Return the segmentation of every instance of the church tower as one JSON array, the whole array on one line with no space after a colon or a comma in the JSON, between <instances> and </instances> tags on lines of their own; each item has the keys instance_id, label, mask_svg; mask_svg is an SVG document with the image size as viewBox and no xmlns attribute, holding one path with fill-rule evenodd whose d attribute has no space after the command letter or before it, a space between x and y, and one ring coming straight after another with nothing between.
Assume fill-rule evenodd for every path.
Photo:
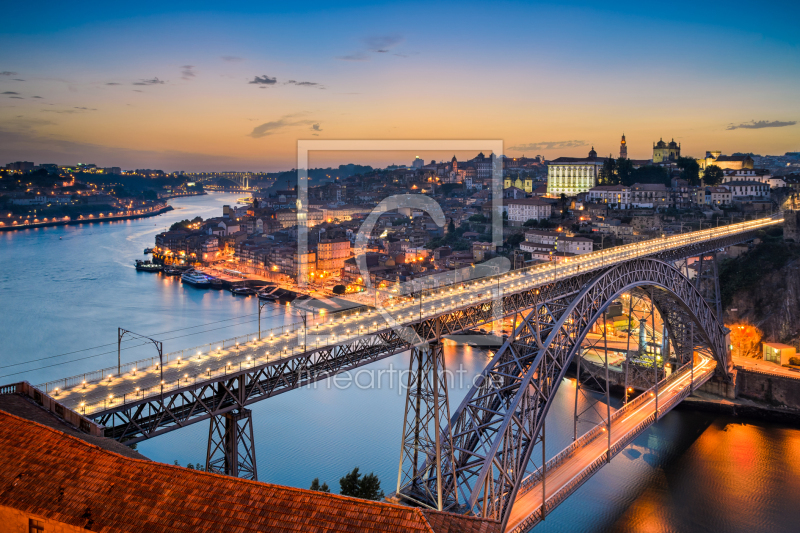
<instances>
[{"instance_id":1,"label":"church tower","mask_svg":"<svg viewBox=\"0 0 800 533\"><path fill-rule=\"evenodd\" d=\"M628 156L627 149L626 139L624 133L623 134L621 139L620 152L620 158L625 158L626 160Z\"/></svg>"}]
</instances>

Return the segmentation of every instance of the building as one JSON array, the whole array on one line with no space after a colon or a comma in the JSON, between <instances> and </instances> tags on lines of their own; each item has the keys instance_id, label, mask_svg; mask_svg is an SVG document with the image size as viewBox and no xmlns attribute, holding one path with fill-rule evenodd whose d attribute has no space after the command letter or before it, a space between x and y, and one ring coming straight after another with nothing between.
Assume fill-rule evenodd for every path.
<instances>
[{"instance_id":1,"label":"building","mask_svg":"<svg viewBox=\"0 0 800 533\"><path fill-rule=\"evenodd\" d=\"M490 255L495 251L495 247L493 243L489 242L483 242L477 241L472 243L472 252L473 260L476 262L482 261Z\"/></svg>"},{"instance_id":2,"label":"building","mask_svg":"<svg viewBox=\"0 0 800 533\"><path fill-rule=\"evenodd\" d=\"M510 225L521 225L525 222L532 219L539 220L550 218L552 211L552 205L546 201L538 197L533 198L509 199L503 201L504 209L508 215L508 220Z\"/></svg>"},{"instance_id":3,"label":"building","mask_svg":"<svg viewBox=\"0 0 800 533\"><path fill-rule=\"evenodd\" d=\"M511 176L504 178L504 182L503 189L515 188L519 189L527 193L533 193L533 181L530 177L526 177L524 180L518 176L515 181Z\"/></svg>"},{"instance_id":4,"label":"building","mask_svg":"<svg viewBox=\"0 0 800 533\"><path fill-rule=\"evenodd\" d=\"M317 245L317 271L337 276L339 275L344 265L344 261L350 257L351 253L351 242L347 239L340 239L336 240L322 240Z\"/></svg>"},{"instance_id":5,"label":"building","mask_svg":"<svg viewBox=\"0 0 800 533\"><path fill-rule=\"evenodd\" d=\"M425 164L423 159L422 159L418 156L416 156L414 161L412 163L412 168L418 169L422 168Z\"/></svg>"},{"instance_id":6,"label":"building","mask_svg":"<svg viewBox=\"0 0 800 533\"><path fill-rule=\"evenodd\" d=\"M627 145L626 140L624 132L622 135L620 147L619 157L627 159L628 157Z\"/></svg>"},{"instance_id":7,"label":"building","mask_svg":"<svg viewBox=\"0 0 800 533\"><path fill-rule=\"evenodd\" d=\"M770 199L770 187L768 184L755 181L729 181L722 186L726 188L731 192L733 200L760 199Z\"/></svg>"},{"instance_id":8,"label":"building","mask_svg":"<svg viewBox=\"0 0 800 533\"><path fill-rule=\"evenodd\" d=\"M744 169L754 169L754 161L749 155L729 156L721 155L721 151L707 151L704 158L696 160L702 171L709 166L714 165L722 169L731 169L735 170Z\"/></svg>"},{"instance_id":9,"label":"building","mask_svg":"<svg viewBox=\"0 0 800 533\"><path fill-rule=\"evenodd\" d=\"M616 185L606 185L593 187L586 194L586 200L589 202L606 204L619 209L627 209L630 207L631 195L631 188L621 184Z\"/></svg>"},{"instance_id":10,"label":"building","mask_svg":"<svg viewBox=\"0 0 800 533\"><path fill-rule=\"evenodd\" d=\"M353 531L427 533L500 533L499 524L490 520L243 479L152 461L123 445L100 435L96 425L45 397L49 409L18 393L0 394L0 481L4 488L0 509L3 533L84 533L88 531L110 531L121 533L190 531L194 533L294 533L305 530L345 533ZM3 386L4 391L21 388L22 384ZM73 425L63 421L76 419Z\"/></svg>"},{"instance_id":11,"label":"building","mask_svg":"<svg viewBox=\"0 0 800 533\"><path fill-rule=\"evenodd\" d=\"M718 206L729 206L732 202L732 193L728 188L719 186L717 187L706 187L698 192L698 204Z\"/></svg>"},{"instance_id":12,"label":"building","mask_svg":"<svg viewBox=\"0 0 800 533\"><path fill-rule=\"evenodd\" d=\"M548 163L548 180L547 191L550 196L558 196L562 194L569 196L575 196L580 193L588 191L596 185L598 177L606 158L598 157L596 151L592 148L587 157L583 158L567 157L560 157Z\"/></svg>"},{"instance_id":13,"label":"building","mask_svg":"<svg viewBox=\"0 0 800 533\"><path fill-rule=\"evenodd\" d=\"M653 164L672 162L676 162L680 157L680 144L676 143L673 138L669 143L665 143L662 137L658 142L653 144Z\"/></svg>"},{"instance_id":14,"label":"building","mask_svg":"<svg viewBox=\"0 0 800 533\"><path fill-rule=\"evenodd\" d=\"M642 184L636 183L631 188L631 206L634 208L654 208L665 207L669 205L669 192L664 184L659 183L655 184L650 183L646 184Z\"/></svg>"},{"instance_id":15,"label":"building","mask_svg":"<svg viewBox=\"0 0 800 533\"><path fill-rule=\"evenodd\" d=\"M572 254L578 254L591 253L593 250L593 240L583 237L570 237L566 236L562 233L537 230L530 230L525 232L525 242L520 244L520 249L530 252L537 251L551 251L566 252Z\"/></svg>"},{"instance_id":16,"label":"building","mask_svg":"<svg viewBox=\"0 0 800 533\"><path fill-rule=\"evenodd\" d=\"M34 170L34 163L25 161L19 161L15 162L6 164L6 169L18 172L28 172Z\"/></svg>"},{"instance_id":17,"label":"building","mask_svg":"<svg viewBox=\"0 0 800 533\"><path fill-rule=\"evenodd\" d=\"M791 346L779 343L765 343L763 345L763 360L781 365L786 365L790 364L790 359L795 358L796 356L796 349Z\"/></svg>"}]
</instances>

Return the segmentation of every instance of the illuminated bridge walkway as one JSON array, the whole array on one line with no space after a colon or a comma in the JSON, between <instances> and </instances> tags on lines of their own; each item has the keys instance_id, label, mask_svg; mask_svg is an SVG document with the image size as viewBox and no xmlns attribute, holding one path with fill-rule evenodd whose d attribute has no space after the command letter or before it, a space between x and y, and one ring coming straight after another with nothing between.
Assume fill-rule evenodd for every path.
<instances>
[{"instance_id":1,"label":"illuminated bridge walkway","mask_svg":"<svg viewBox=\"0 0 800 533\"><path fill-rule=\"evenodd\" d=\"M698 289L671 264L678 260L707 253L754 238L759 230L784 222L779 216L650 240L522 269L473 279L480 271L456 271L448 284L435 288L415 286L394 293L375 293L375 306L338 314L318 315L291 325L170 354L62 379L37 386L57 401L103 426L106 436L131 444L197 422L211 419L207 464L227 473L256 477L253 450L237 454L236 445L252 434L247 405L404 351L412 350L412 381L409 385L398 496L408 502L495 518L506 525L514 515L520 524L534 513L531 483L523 484L549 403L591 326L618 295L632 291L646 292L660 312L672 346L684 367L694 353L716 363L717 372L726 375L729 367L724 330ZM450 418L446 392L432 376L444 369L440 338L512 316L516 329L487 365L475 387ZM557 481L548 484L547 507L559 497ZM622 443L625 426L612 426L612 436ZM714 364L708 362L694 379L708 377ZM213 458L218 452L224 456L219 464Z\"/></svg>"},{"instance_id":2,"label":"illuminated bridge walkway","mask_svg":"<svg viewBox=\"0 0 800 533\"><path fill-rule=\"evenodd\" d=\"M659 383L657 396L654 388L645 392L612 414L610 418L610 431L607 422L599 424L573 442L570 446L545 463L545 468L537 470L522 481L509 517L506 531L521 533L530 529L540 522L545 515L561 503L605 464L621 451L637 436L668 412L693 391L711 378L715 372L716 363L708 358L696 357L697 363L693 369L686 365L679 371Z\"/></svg>"}]
</instances>

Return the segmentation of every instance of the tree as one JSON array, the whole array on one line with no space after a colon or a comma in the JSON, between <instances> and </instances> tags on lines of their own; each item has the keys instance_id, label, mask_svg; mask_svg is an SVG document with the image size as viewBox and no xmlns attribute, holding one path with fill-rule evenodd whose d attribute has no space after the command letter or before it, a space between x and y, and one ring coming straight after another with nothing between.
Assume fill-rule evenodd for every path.
<instances>
[{"instance_id":1,"label":"tree","mask_svg":"<svg viewBox=\"0 0 800 533\"><path fill-rule=\"evenodd\" d=\"M454 222L452 218L449 219L448 228L448 233L454 233L455 231L455 227Z\"/></svg>"},{"instance_id":2,"label":"tree","mask_svg":"<svg viewBox=\"0 0 800 533\"><path fill-rule=\"evenodd\" d=\"M634 169L631 160L624 158L619 158L616 163L617 179L617 183L620 183L624 185L629 186L634 183L631 179L631 175Z\"/></svg>"},{"instance_id":3,"label":"tree","mask_svg":"<svg viewBox=\"0 0 800 533\"><path fill-rule=\"evenodd\" d=\"M703 180L704 184L712 186L716 185L721 182L724 176L724 173L721 168L715 165L709 165L705 170L703 176Z\"/></svg>"},{"instance_id":4,"label":"tree","mask_svg":"<svg viewBox=\"0 0 800 533\"><path fill-rule=\"evenodd\" d=\"M346 286L339 284L341 285L335 285L332 290L333 293L339 295L345 294L346 290Z\"/></svg>"},{"instance_id":5,"label":"tree","mask_svg":"<svg viewBox=\"0 0 800 533\"><path fill-rule=\"evenodd\" d=\"M484 223L488 221L487 220L485 216L481 214L474 214L476 215L471 215L468 219L469 221L476 222Z\"/></svg>"},{"instance_id":6,"label":"tree","mask_svg":"<svg viewBox=\"0 0 800 533\"><path fill-rule=\"evenodd\" d=\"M360 498L377 501L384 498L384 494L380 487L380 480L374 473L370 473L362 478L359 487Z\"/></svg>"},{"instance_id":7,"label":"tree","mask_svg":"<svg viewBox=\"0 0 800 533\"><path fill-rule=\"evenodd\" d=\"M513 247L519 244L525 240L525 236L521 233L517 233L508 237L507 242L509 246Z\"/></svg>"},{"instance_id":8,"label":"tree","mask_svg":"<svg viewBox=\"0 0 800 533\"><path fill-rule=\"evenodd\" d=\"M380 482L377 476L371 473L362 478L358 466L352 471L340 479L340 494L348 496L371 500L379 500L383 498L384 494L380 487Z\"/></svg>"},{"instance_id":9,"label":"tree","mask_svg":"<svg viewBox=\"0 0 800 533\"><path fill-rule=\"evenodd\" d=\"M539 225L539 221L536 219L529 219L522 225L525 227L535 227Z\"/></svg>"},{"instance_id":10,"label":"tree","mask_svg":"<svg viewBox=\"0 0 800 533\"><path fill-rule=\"evenodd\" d=\"M647 165L631 171L629 178L630 182L625 185L630 185L637 183L663 184L669 187L670 183L670 177L665 168L655 165Z\"/></svg>"},{"instance_id":11,"label":"tree","mask_svg":"<svg viewBox=\"0 0 800 533\"><path fill-rule=\"evenodd\" d=\"M567 204L567 198L565 194L566 193L561 193L559 202L561 206L561 214L562 218L566 217L568 213Z\"/></svg>"},{"instance_id":12,"label":"tree","mask_svg":"<svg viewBox=\"0 0 800 533\"><path fill-rule=\"evenodd\" d=\"M359 497L359 482L361 474L359 472L359 468L355 467L353 471L340 478L340 494L347 496Z\"/></svg>"},{"instance_id":13,"label":"tree","mask_svg":"<svg viewBox=\"0 0 800 533\"><path fill-rule=\"evenodd\" d=\"M681 170L681 178L688 181L690 186L698 186L700 183L699 170L699 165L695 159L690 157L679 157L677 163L678 166Z\"/></svg>"},{"instance_id":14,"label":"tree","mask_svg":"<svg viewBox=\"0 0 800 533\"><path fill-rule=\"evenodd\" d=\"M619 178L616 171L616 161L613 159L606 159L600 171L600 183L603 185L615 185L619 182Z\"/></svg>"},{"instance_id":15,"label":"tree","mask_svg":"<svg viewBox=\"0 0 800 533\"><path fill-rule=\"evenodd\" d=\"M312 482L310 489L311 490L323 492L328 493L330 492L330 490L327 484L328 483L322 483L320 486L319 479L320 478L315 478Z\"/></svg>"}]
</instances>

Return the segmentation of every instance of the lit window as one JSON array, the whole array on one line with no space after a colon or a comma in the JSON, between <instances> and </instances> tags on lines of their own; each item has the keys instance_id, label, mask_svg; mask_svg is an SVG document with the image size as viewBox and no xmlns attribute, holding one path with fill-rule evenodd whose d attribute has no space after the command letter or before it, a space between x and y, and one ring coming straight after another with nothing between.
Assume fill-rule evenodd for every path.
<instances>
[{"instance_id":1,"label":"lit window","mask_svg":"<svg viewBox=\"0 0 800 533\"><path fill-rule=\"evenodd\" d=\"M44 528L43 524L40 520L29 519L29 533L44 533Z\"/></svg>"}]
</instances>

